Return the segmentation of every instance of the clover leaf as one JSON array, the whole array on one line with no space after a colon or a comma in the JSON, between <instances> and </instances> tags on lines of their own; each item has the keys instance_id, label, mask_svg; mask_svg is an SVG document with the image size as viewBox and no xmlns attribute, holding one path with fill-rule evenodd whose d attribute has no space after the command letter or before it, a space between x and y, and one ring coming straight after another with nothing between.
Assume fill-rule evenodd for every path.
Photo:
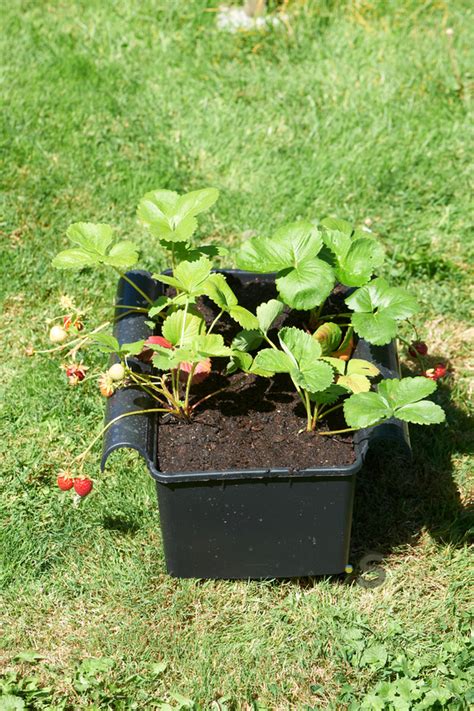
<instances>
[{"instance_id":1,"label":"clover leaf","mask_svg":"<svg viewBox=\"0 0 474 711\"><path fill-rule=\"evenodd\" d=\"M121 241L109 248L113 240L113 231L109 224L79 223L71 224L66 233L68 237L77 247L61 251L52 259L52 266L62 269L80 269L90 266L105 264L119 269L123 269L134 265L138 259L137 247L131 241Z\"/></svg>"},{"instance_id":2,"label":"clover leaf","mask_svg":"<svg viewBox=\"0 0 474 711\"><path fill-rule=\"evenodd\" d=\"M378 278L358 289L345 300L346 304L355 311L351 321L356 333L374 345L383 345L388 343L397 335L397 321L408 318L418 311L417 300L402 288L390 287L384 279Z\"/></svg>"},{"instance_id":3,"label":"clover leaf","mask_svg":"<svg viewBox=\"0 0 474 711\"><path fill-rule=\"evenodd\" d=\"M211 207L218 198L219 192L213 188L207 188L202 190L194 191L180 196L176 192L168 190L157 190L147 193L140 202L137 210L137 214L140 220L158 239L170 242L187 242L193 234L197 226L196 215Z\"/></svg>"},{"instance_id":4,"label":"clover leaf","mask_svg":"<svg viewBox=\"0 0 474 711\"><path fill-rule=\"evenodd\" d=\"M322 238L316 227L308 222L297 222L284 227L277 231L272 238L252 238L242 246L237 257L237 263L240 268L255 272L277 272L276 286L282 300L291 307L300 310L307 310L319 305L327 298L333 288L335 279L333 270L330 265L317 257L322 247Z\"/></svg>"},{"instance_id":5,"label":"clover leaf","mask_svg":"<svg viewBox=\"0 0 474 711\"><path fill-rule=\"evenodd\" d=\"M436 388L436 382L423 377L415 377L413 378L385 380L379 384L377 392L362 392L354 394L343 403L344 415L349 427L360 428L372 426L392 417L412 423L425 425L441 423L445 420L445 414L440 406L424 398L433 393Z\"/></svg>"}]
</instances>

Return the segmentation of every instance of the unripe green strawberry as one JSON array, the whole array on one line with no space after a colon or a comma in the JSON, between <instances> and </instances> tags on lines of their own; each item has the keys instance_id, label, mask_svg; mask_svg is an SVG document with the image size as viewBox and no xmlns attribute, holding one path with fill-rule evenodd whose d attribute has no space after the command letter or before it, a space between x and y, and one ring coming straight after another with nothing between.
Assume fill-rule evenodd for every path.
<instances>
[{"instance_id":1,"label":"unripe green strawberry","mask_svg":"<svg viewBox=\"0 0 474 711\"><path fill-rule=\"evenodd\" d=\"M124 366L120 363L114 363L108 370L108 375L111 379L111 380L116 382L122 380L125 376L125 370Z\"/></svg>"}]
</instances>

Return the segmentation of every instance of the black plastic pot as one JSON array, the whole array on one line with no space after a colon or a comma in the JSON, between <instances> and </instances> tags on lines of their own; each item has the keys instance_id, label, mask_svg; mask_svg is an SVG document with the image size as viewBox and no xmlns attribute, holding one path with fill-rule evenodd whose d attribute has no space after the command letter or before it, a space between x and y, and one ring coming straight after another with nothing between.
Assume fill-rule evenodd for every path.
<instances>
[{"instance_id":1,"label":"black plastic pot","mask_svg":"<svg viewBox=\"0 0 474 711\"><path fill-rule=\"evenodd\" d=\"M351 466L310 468L292 473L285 468L204 472L183 472L167 474L160 471L157 459L158 419L154 413L124 417L109 428L105 435L101 466L103 470L111 452L121 447L135 448L144 458L157 487L163 541L168 573L178 577L215 578L283 578L344 573L348 561L355 479L373 442L391 442L410 452L407 426L396 420L373 428L359 431L354 435L355 461ZM118 286L115 334L121 344L150 336L145 315L127 312L122 306L146 305L144 298L123 279ZM355 355L375 363L385 378L399 377L399 365L395 344L377 348L360 339ZM106 423L126 412L153 407L153 403L139 389L127 388L116 392L108 401ZM154 300L161 292L161 286L145 272L133 271L127 275ZM245 281L256 279L254 274L231 270L224 272ZM272 275L258 277L264 281L273 280Z\"/></svg>"}]
</instances>

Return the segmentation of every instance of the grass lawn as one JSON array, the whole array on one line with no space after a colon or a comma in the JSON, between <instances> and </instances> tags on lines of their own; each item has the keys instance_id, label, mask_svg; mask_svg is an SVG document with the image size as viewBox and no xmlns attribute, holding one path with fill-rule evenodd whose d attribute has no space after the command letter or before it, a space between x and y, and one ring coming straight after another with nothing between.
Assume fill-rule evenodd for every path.
<instances>
[{"instance_id":1,"label":"grass lawn","mask_svg":"<svg viewBox=\"0 0 474 711\"><path fill-rule=\"evenodd\" d=\"M226 34L216 29L216 0L134 0L11 0L3 6L2 218L2 319L0 481L2 500L2 673L0 709L27 708L154 709L468 709L469 608L473 601L468 542L472 433L468 409L473 340L468 264L472 258L471 164L472 16L468 0L290 1L286 26L264 33ZM393 282L410 287L423 305L417 324L430 346L434 363L449 358L452 372L437 394L449 417L445 426L411 428L414 462L412 469L376 466L360 476L355 510L352 563L370 549L382 553L387 577L382 586L370 590L340 579L251 582L174 580L165 573L154 487L141 461L131 452L116 453L106 477L98 477L98 448L89 471L97 480L95 491L77 510L54 484L67 453L82 449L90 433L99 431L104 406L93 381L69 389L55 359L46 356L24 357L24 347L47 348L47 319L58 313L61 294L80 300L96 324L110 316L115 284L104 275L53 273L49 260L64 245L68 223L81 220L112 222L120 236L135 239L143 250L145 267L159 268L162 258L135 219L135 206L146 191L159 187L181 190L218 186L222 197L203 223L203 232L233 247L253 229L264 234L295 218L334 215L370 225L382 237Z\"/></svg>"}]
</instances>

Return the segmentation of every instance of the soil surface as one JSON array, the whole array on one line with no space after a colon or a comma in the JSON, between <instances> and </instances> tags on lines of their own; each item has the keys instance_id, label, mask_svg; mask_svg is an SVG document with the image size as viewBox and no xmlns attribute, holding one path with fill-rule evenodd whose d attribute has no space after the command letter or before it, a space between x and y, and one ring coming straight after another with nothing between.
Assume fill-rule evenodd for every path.
<instances>
[{"instance_id":1,"label":"soil surface","mask_svg":"<svg viewBox=\"0 0 474 711\"><path fill-rule=\"evenodd\" d=\"M277 375L273 378L259 378L239 372L230 376L224 376L226 360L213 359L213 373L201 385L193 387L193 403L213 394L197 408L192 423L184 423L173 418L162 418L158 430L158 467L165 472L232 470L236 469L287 468L295 470L313 467L352 464L355 458L351 435L324 437L315 432L305 432L306 413L289 377L285 375ZM232 276L227 280L239 298L239 303L255 312L256 305L277 296L274 286L255 280L243 286ZM279 319L276 325L296 325L304 328L306 314L288 310ZM230 319L223 318L216 332L222 333L227 344L241 328ZM346 424L337 410L319 430L344 428ZM204 299L198 305L209 324L217 313L213 303ZM341 298L337 293L328 306L336 310Z\"/></svg>"}]
</instances>

